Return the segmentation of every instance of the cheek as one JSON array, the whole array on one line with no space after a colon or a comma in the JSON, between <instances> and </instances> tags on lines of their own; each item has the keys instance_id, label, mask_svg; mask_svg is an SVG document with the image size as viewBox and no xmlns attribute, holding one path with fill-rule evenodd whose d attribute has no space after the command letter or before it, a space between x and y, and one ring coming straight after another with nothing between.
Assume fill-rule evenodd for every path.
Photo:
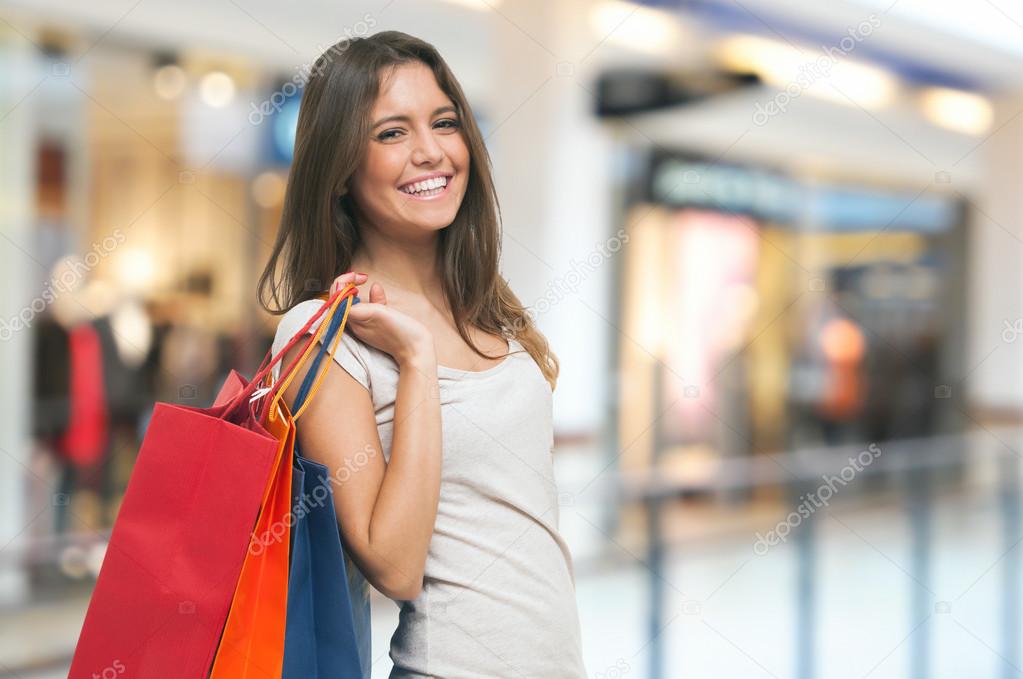
<instances>
[{"instance_id":1,"label":"cheek","mask_svg":"<svg viewBox=\"0 0 1023 679\"><path fill-rule=\"evenodd\" d=\"M358 188L357 193L366 200L370 202L376 202L389 195L387 191L393 188L398 178L400 178L405 162L394 153L389 153L385 150L377 150L366 157L354 180Z\"/></svg>"},{"instance_id":2,"label":"cheek","mask_svg":"<svg viewBox=\"0 0 1023 679\"><path fill-rule=\"evenodd\" d=\"M398 154L393 154L393 156L385 160L388 162L382 163L377 174L377 185L380 191L393 190L399 181L405 173L406 161L405 157Z\"/></svg>"},{"instance_id":3,"label":"cheek","mask_svg":"<svg viewBox=\"0 0 1023 679\"><path fill-rule=\"evenodd\" d=\"M447 153L454 163L463 169L467 169L470 161L470 157L468 148L465 142L460 136L456 135L447 149Z\"/></svg>"}]
</instances>

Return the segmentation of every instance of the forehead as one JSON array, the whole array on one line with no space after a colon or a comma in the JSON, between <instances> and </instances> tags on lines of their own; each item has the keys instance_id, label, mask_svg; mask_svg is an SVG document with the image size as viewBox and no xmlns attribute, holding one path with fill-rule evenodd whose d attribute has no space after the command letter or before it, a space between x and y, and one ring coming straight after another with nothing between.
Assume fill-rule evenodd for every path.
<instances>
[{"instance_id":1,"label":"forehead","mask_svg":"<svg viewBox=\"0 0 1023 679\"><path fill-rule=\"evenodd\" d=\"M382 71L379 92L373 108L374 117L401 114L427 113L441 106L454 104L439 86L431 69L420 61L409 64L404 64Z\"/></svg>"}]
</instances>

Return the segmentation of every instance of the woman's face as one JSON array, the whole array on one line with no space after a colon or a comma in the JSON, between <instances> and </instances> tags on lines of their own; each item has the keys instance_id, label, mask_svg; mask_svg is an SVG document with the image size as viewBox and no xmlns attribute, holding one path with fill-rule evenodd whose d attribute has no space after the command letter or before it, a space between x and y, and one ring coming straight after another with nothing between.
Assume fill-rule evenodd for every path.
<instances>
[{"instance_id":1,"label":"woman's face","mask_svg":"<svg viewBox=\"0 0 1023 679\"><path fill-rule=\"evenodd\" d=\"M362 215L375 227L391 236L409 238L428 236L452 223L465 194L470 163L469 152L461 133L461 122L451 99L440 89L430 68L420 62L395 67L382 81L379 95L371 112L371 132L364 160L350 181L350 191Z\"/></svg>"}]
</instances>

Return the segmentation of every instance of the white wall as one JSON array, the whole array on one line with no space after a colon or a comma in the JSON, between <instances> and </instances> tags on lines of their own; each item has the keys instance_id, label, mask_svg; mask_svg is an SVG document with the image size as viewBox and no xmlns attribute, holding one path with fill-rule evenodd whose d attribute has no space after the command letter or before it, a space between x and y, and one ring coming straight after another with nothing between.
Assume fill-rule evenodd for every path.
<instances>
[{"instance_id":1,"label":"white wall","mask_svg":"<svg viewBox=\"0 0 1023 679\"><path fill-rule=\"evenodd\" d=\"M1017 335L1005 326L1015 327L1017 319L1023 325L1023 229L1023 126L1019 117L1023 107L1023 94L1001 98L996 101L996 118L992 126L993 134L975 151L983 160L983 176L970 212L973 222L968 243L970 251L968 291L967 299L969 334L967 362L972 388L971 399L976 406L1003 409L1023 407L1023 333Z\"/></svg>"},{"instance_id":2,"label":"white wall","mask_svg":"<svg viewBox=\"0 0 1023 679\"><path fill-rule=\"evenodd\" d=\"M514 23L498 21L495 29L496 67L492 118L499 126L488 141L493 153L505 228L502 270L525 306L534 308L536 321L562 363L555 399L555 429L560 434L598 434L606 407L608 339L618 323L608 308L613 262L597 247L615 231L610 222L613 197L607 192L611 146L590 112L594 54L583 60L600 41L587 19L591 2L576 0L556 3L538 1L522 2L502 9Z\"/></svg>"},{"instance_id":3,"label":"white wall","mask_svg":"<svg viewBox=\"0 0 1023 679\"><path fill-rule=\"evenodd\" d=\"M23 99L36 83L31 79L38 76L28 45L23 39L0 31L0 114L0 164L0 269L3 273L3 293L0 297L0 446L0 605L14 603L24 598L27 592L24 573L16 567L13 557L21 550L30 519L25 491L29 464L29 368L30 332L18 329L10 322L28 302L30 295L28 283L35 278L34 265L26 254L30 246L30 218L34 193L34 168L31 100Z\"/></svg>"}]
</instances>

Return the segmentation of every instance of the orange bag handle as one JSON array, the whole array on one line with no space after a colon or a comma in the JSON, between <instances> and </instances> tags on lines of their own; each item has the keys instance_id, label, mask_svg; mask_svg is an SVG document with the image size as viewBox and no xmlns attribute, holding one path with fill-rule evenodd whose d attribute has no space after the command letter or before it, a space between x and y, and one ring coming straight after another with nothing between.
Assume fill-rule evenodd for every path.
<instances>
[{"instance_id":1,"label":"orange bag handle","mask_svg":"<svg viewBox=\"0 0 1023 679\"><path fill-rule=\"evenodd\" d=\"M312 340L308 344L303 354L295 363L294 369L290 370L286 378L275 389L275 393L267 417L272 421L276 419L278 411L278 404L287 388L298 374L300 368L312 353L335 314L338 306L346 298L347 288L355 288L355 284L349 283L331 306L330 310L325 315ZM329 361L324 361L305 401L295 414L291 418L296 421L305 410L320 387L327 373L330 363L333 358L347 323L347 317L353 303L349 302L345 307L340 326L328 352Z\"/></svg>"},{"instance_id":2,"label":"orange bag handle","mask_svg":"<svg viewBox=\"0 0 1023 679\"><path fill-rule=\"evenodd\" d=\"M282 373L288 377L286 381L290 383L290 376L296 373L298 368L305 362L325 330L327 325L321 323L310 340L306 344L301 355L285 368L282 365ZM264 399L257 421L263 422L268 416L271 422L277 419L278 399L274 399L272 404L268 404L265 393L258 396ZM261 389L275 390L272 373L268 371L262 381ZM328 320L336 307L332 307L326 315L326 320ZM283 359L284 350L278 355L278 359ZM312 324L307 323L302 332ZM335 304L344 296L339 295ZM322 310L315 315L322 315ZM287 383L283 386L286 390Z\"/></svg>"}]
</instances>

